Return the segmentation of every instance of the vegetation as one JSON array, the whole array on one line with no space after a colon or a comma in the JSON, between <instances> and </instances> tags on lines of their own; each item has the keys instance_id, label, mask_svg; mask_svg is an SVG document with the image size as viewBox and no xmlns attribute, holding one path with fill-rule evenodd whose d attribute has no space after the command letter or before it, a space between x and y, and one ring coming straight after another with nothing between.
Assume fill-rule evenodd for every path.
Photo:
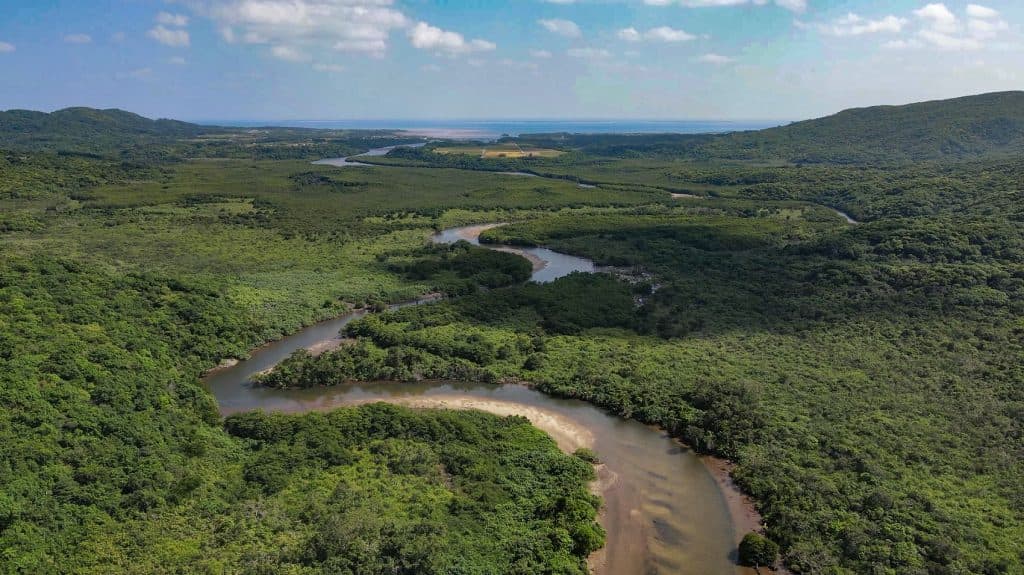
<instances>
[{"instance_id":1,"label":"vegetation","mask_svg":"<svg viewBox=\"0 0 1024 575\"><path fill-rule=\"evenodd\" d=\"M770 568L774 566L778 559L779 548L777 544L754 532L745 535L742 540L739 546L739 562L743 565L756 567L765 566Z\"/></svg>"},{"instance_id":2,"label":"vegetation","mask_svg":"<svg viewBox=\"0 0 1024 575\"><path fill-rule=\"evenodd\" d=\"M475 156L483 158L554 158L563 154L561 150L523 146L515 142L485 143L478 145L441 146L431 148L434 153L443 155L452 154Z\"/></svg>"},{"instance_id":3,"label":"vegetation","mask_svg":"<svg viewBox=\"0 0 1024 575\"><path fill-rule=\"evenodd\" d=\"M244 129L204 126L167 119L153 120L117 109L103 110L79 107L47 113L23 110L0 111L0 149L81 154L97 157L115 157L136 162L171 161L193 158L314 159L358 154L373 148L422 141L386 131L317 130L285 128Z\"/></svg>"},{"instance_id":4,"label":"vegetation","mask_svg":"<svg viewBox=\"0 0 1024 575\"><path fill-rule=\"evenodd\" d=\"M1020 396L1022 239L1018 226L990 216L979 202L978 212L934 218L887 218L857 227L819 218L817 211L783 207L749 213L745 204L723 199L714 204L629 208L578 215L553 215L486 231L483 240L546 245L647 274L624 284L609 276L572 276L552 283L502 289L449 302L371 317L349 326L366 357L402 359L399 373L346 354L349 365L326 370L353 379L443 377L528 380L547 393L583 398L642 422L658 423L700 449L737 459L736 478L760 500L770 536L786 548L786 563L800 572L861 572L880 565L897 572L1013 572L1021 560L1015 541L1022 536ZM333 361L329 355L311 366Z\"/></svg>"},{"instance_id":5,"label":"vegetation","mask_svg":"<svg viewBox=\"0 0 1024 575\"><path fill-rule=\"evenodd\" d=\"M828 164L888 165L922 161L955 161L988 157L1013 157L1024 150L1024 91L985 94L954 99L897 106L880 106L848 110L823 118L799 122L772 129L716 135L576 135L564 134L532 135L518 140L521 144L577 149L593 156L682 158L701 161L744 161Z\"/></svg>"},{"instance_id":6,"label":"vegetation","mask_svg":"<svg viewBox=\"0 0 1024 575\"><path fill-rule=\"evenodd\" d=\"M585 484L592 476L592 454L564 455L522 419L371 406L303 416L240 414L223 421L196 377L220 360L355 306L380 306L437 290L459 298L365 317L347 328L352 341L318 357L299 352L261 380L269 387L310 387L370 379L522 380L550 394L580 398L639 421L660 425L699 450L734 459L736 481L758 501L770 540L749 537L742 556L762 565L778 543L783 563L798 573L1019 573L1024 566L1024 242L1020 160L1009 155L1021 141L1015 93L847 114L761 133L720 136L544 136L521 139L521 144L567 150L557 158L489 159L406 148L374 161L395 166L335 169L297 160L325 150L362 149L394 135L264 130L250 135L78 110L60 123L26 113L6 113L0 134L0 366L0 571L13 573L318 572L462 572L582 573L584 556L603 542ZM497 220L512 224L486 231L481 241L548 246L611 266L607 273L569 276L548 284L522 284L530 265L513 256L463 244L432 247L427 238L438 228ZM516 177L487 173L522 169L540 177ZM884 135L885 159L868 143ZM831 210L839 208L863 223L851 225ZM840 144L821 145L831 132Z\"/></svg>"},{"instance_id":7,"label":"vegetation","mask_svg":"<svg viewBox=\"0 0 1024 575\"><path fill-rule=\"evenodd\" d=\"M593 476L591 465L560 453L552 440L520 417L500 418L479 412L417 411L382 404L298 417L249 413L229 417L224 424L227 432L241 439L254 454L241 467L245 488L261 492L260 507L267 517L251 540L231 543L256 545L261 555L255 564L262 572L412 574L470 573L532 573L585 574L584 558L603 543L603 531L594 521L598 502L584 487Z\"/></svg>"}]
</instances>

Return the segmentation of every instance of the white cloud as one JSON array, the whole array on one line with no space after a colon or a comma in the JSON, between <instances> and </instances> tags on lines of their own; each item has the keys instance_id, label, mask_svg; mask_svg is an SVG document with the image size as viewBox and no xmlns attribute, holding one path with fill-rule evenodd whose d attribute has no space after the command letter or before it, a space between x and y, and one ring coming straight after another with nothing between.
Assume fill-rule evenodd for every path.
<instances>
[{"instance_id":1,"label":"white cloud","mask_svg":"<svg viewBox=\"0 0 1024 575\"><path fill-rule=\"evenodd\" d=\"M174 14L162 11L157 14L156 19L155 19L157 23L171 26L183 27L188 25L189 19L187 16L180 14Z\"/></svg>"},{"instance_id":2,"label":"white cloud","mask_svg":"<svg viewBox=\"0 0 1024 575\"><path fill-rule=\"evenodd\" d=\"M63 39L65 43L74 44L87 44L92 42L92 38L87 34L78 33L74 34L65 35Z\"/></svg>"},{"instance_id":3,"label":"white cloud","mask_svg":"<svg viewBox=\"0 0 1024 575\"><path fill-rule=\"evenodd\" d=\"M446 31L423 22L418 22L408 33L412 45L419 49L431 50L452 55L466 53L486 51L491 51L497 48L495 44L484 40L476 39L468 41L460 34L452 31Z\"/></svg>"},{"instance_id":4,"label":"white cloud","mask_svg":"<svg viewBox=\"0 0 1024 575\"><path fill-rule=\"evenodd\" d=\"M308 55L294 47L286 45L276 45L271 48L271 53L275 58L286 61L299 62L307 61L311 58Z\"/></svg>"},{"instance_id":5,"label":"white cloud","mask_svg":"<svg viewBox=\"0 0 1024 575\"><path fill-rule=\"evenodd\" d=\"M698 62L717 65L722 65L731 63L735 61L733 58L713 53L706 53L697 58Z\"/></svg>"},{"instance_id":6,"label":"white cloud","mask_svg":"<svg viewBox=\"0 0 1024 575\"><path fill-rule=\"evenodd\" d=\"M147 35L158 42L165 45L175 47L185 47L190 45L190 38L188 30L170 29L161 24L159 24L147 32Z\"/></svg>"},{"instance_id":7,"label":"white cloud","mask_svg":"<svg viewBox=\"0 0 1024 575\"><path fill-rule=\"evenodd\" d=\"M932 3L914 11L915 16L926 23L932 31L944 33L951 33L956 31L958 23L957 17L942 3Z\"/></svg>"},{"instance_id":8,"label":"white cloud","mask_svg":"<svg viewBox=\"0 0 1024 575\"><path fill-rule=\"evenodd\" d=\"M642 35L637 29L633 27L629 27L618 31L617 36L622 40L633 42L637 42L642 40Z\"/></svg>"},{"instance_id":9,"label":"white cloud","mask_svg":"<svg viewBox=\"0 0 1024 575\"><path fill-rule=\"evenodd\" d=\"M168 59L168 63L175 65L186 65L187 63L185 58L179 56L175 56Z\"/></svg>"},{"instance_id":10,"label":"white cloud","mask_svg":"<svg viewBox=\"0 0 1024 575\"><path fill-rule=\"evenodd\" d=\"M619 30L617 35L620 39L631 42L638 42L642 40L666 42L680 42L694 40L695 36L684 31L665 26L652 28L644 32L640 32L635 28L631 27Z\"/></svg>"},{"instance_id":11,"label":"white cloud","mask_svg":"<svg viewBox=\"0 0 1024 575\"><path fill-rule=\"evenodd\" d=\"M333 64L317 63L313 65L314 70L322 72L331 73L338 73L343 72L345 68L341 65Z\"/></svg>"},{"instance_id":12,"label":"white cloud","mask_svg":"<svg viewBox=\"0 0 1024 575\"><path fill-rule=\"evenodd\" d=\"M644 0L644 4L655 6L666 6L674 4L695 8L737 6L751 4L758 6L762 6L770 4L769 0ZM774 0L774 5L795 12L802 12L806 10L807 6L807 0Z\"/></svg>"},{"instance_id":13,"label":"white cloud","mask_svg":"<svg viewBox=\"0 0 1024 575\"><path fill-rule=\"evenodd\" d=\"M917 41L906 41L906 47L920 47L925 46L945 51L975 51L985 49L990 41L996 38L1003 32L1009 29L1009 25L1001 19L998 11L981 5L969 4L964 11L968 18L965 24L943 3L931 3L913 12L921 24L917 34Z\"/></svg>"},{"instance_id":14,"label":"white cloud","mask_svg":"<svg viewBox=\"0 0 1024 575\"><path fill-rule=\"evenodd\" d=\"M507 58L499 61L499 64L507 68L521 70L528 70L535 71L539 69L537 62L519 60Z\"/></svg>"},{"instance_id":15,"label":"white cloud","mask_svg":"<svg viewBox=\"0 0 1024 575\"><path fill-rule=\"evenodd\" d=\"M317 48L382 55L387 49L392 31L409 27L412 23L402 12L392 7L392 0L206 0L200 12L219 23L222 37L229 42L243 41L247 43L298 46L308 45Z\"/></svg>"},{"instance_id":16,"label":"white cloud","mask_svg":"<svg viewBox=\"0 0 1024 575\"><path fill-rule=\"evenodd\" d=\"M931 29L919 30L919 36L925 41L935 47L944 50L978 50L983 47L982 43L975 38L959 36L951 34L947 34L937 30Z\"/></svg>"},{"instance_id":17,"label":"white cloud","mask_svg":"<svg viewBox=\"0 0 1024 575\"><path fill-rule=\"evenodd\" d=\"M530 55L534 58L543 59L548 59L552 57L552 53L550 51L541 49L533 49L529 51Z\"/></svg>"},{"instance_id":18,"label":"white cloud","mask_svg":"<svg viewBox=\"0 0 1024 575\"><path fill-rule=\"evenodd\" d=\"M999 17L999 12L991 8L975 4L969 4L966 9L966 13L970 18L983 19L994 19Z\"/></svg>"},{"instance_id":19,"label":"white cloud","mask_svg":"<svg viewBox=\"0 0 1024 575\"><path fill-rule=\"evenodd\" d=\"M775 0L776 5L794 12L802 12L806 10L807 6L807 0Z\"/></svg>"},{"instance_id":20,"label":"white cloud","mask_svg":"<svg viewBox=\"0 0 1024 575\"><path fill-rule=\"evenodd\" d=\"M147 67L130 70L126 72L120 72L115 74L115 78L120 80L123 79L144 79L150 77L152 74L152 69Z\"/></svg>"},{"instance_id":21,"label":"white cloud","mask_svg":"<svg viewBox=\"0 0 1024 575\"><path fill-rule=\"evenodd\" d=\"M10 53L16 51L16 46L10 43L6 42L0 41L0 53Z\"/></svg>"},{"instance_id":22,"label":"white cloud","mask_svg":"<svg viewBox=\"0 0 1024 575\"><path fill-rule=\"evenodd\" d=\"M541 26L550 32L570 38L578 38L582 36L582 32L577 24L569 20L559 19L544 19L537 21Z\"/></svg>"},{"instance_id":23,"label":"white cloud","mask_svg":"<svg viewBox=\"0 0 1024 575\"><path fill-rule=\"evenodd\" d=\"M570 57L586 59L605 59L611 57L611 53L607 49L589 48L575 48L567 50L567 53Z\"/></svg>"},{"instance_id":24,"label":"white cloud","mask_svg":"<svg viewBox=\"0 0 1024 575\"><path fill-rule=\"evenodd\" d=\"M855 36L878 33L900 33L909 22L905 19L890 15L874 20L864 18L854 13L850 13L827 24L822 24L815 27L824 34L838 37Z\"/></svg>"}]
</instances>

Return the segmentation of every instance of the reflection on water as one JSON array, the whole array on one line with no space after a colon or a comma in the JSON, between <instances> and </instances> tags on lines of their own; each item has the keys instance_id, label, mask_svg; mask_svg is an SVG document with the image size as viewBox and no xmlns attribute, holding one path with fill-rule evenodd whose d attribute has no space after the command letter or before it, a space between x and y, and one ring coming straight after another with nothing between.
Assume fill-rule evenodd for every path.
<instances>
[{"instance_id":1,"label":"reflection on water","mask_svg":"<svg viewBox=\"0 0 1024 575\"><path fill-rule=\"evenodd\" d=\"M327 158L312 162L315 165L328 165L336 167L350 167L355 166L376 167L377 165L357 161L353 158L364 157L384 156L394 149L402 147L416 148L424 146L425 142L424 143L410 144L391 146L372 149L364 153L348 157L332 158Z\"/></svg>"},{"instance_id":2,"label":"reflection on water","mask_svg":"<svg viewBox=\"0 0 1024 575\"><path fill-rule=\"evenodd\" d=\"M522 255L528 259L536 258L546 263L542 269L534 271L531 280L540 283L550 282L575 272L582 272L591 273L596 271L596 265L591 260L553 251L547 248L537 247L532 248L500 245L500 250ZM495 226L464 226L444 230L433 236L432 240L437 243L452 243L462 240L468 241L473 244L494 249L499 249L497 245L479 243L479 235L483 229Z\"/></svg>"}]
</instances>

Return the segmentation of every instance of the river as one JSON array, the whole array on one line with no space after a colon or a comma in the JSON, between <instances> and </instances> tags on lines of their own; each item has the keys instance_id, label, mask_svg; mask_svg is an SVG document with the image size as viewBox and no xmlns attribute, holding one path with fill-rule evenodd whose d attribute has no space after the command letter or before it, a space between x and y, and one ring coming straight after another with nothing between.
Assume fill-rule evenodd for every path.
<instances>
[{"instance_id":1,"label":"river","mask_svg":"<svg viewBox=\"0 0 1024 575\"><path fill-rule=\"evenodd\" d=\"M359 311L308 327L293 335L254 350L249 359L210 371L203 380L224 415L257 409L295 413L326 410L373 401L384 401L422 407L471 407L499 413L522 414L553 436L564 450L583 445L591 446L601 458L598 486L605 503L600 519L608 534L606 547L590 558L594 573L609 575L690 574L729 574L750 572L734 565L736 542L757 518L748 517L739 528L734 527L737 494L723 491L703 459L661 430L611 415L587 403L551 397L519 384L499 386L461 382L369 383L297 390L278 390L252 386L253 375L272 367L297 349L321 347L337 339L340 328L369 312ZM594 262L540 248L499 248L526 253L544 260L542 267L535 264L534 281L549 281L575 271L594 271ZM464 239L477 244L479 233L489 226L470 226L446 230L434 236L433 242L449 242Z\"/></svg>"},{"instance_id":2,"label":"river","mask_svg":"<svg viewBox=\"0 0 1024 575\"><path fill-rule=\"evenodd\" d=\"M416 148L426 145L426 141L422 143L397 145L372 149L366 152L352 156L335 158L327 158L312 162L311 163L315 165L327 165L337 167L361 166L366 167L376 167L378 164L364 163L353 158L364 157L385 156L392 150L403 147Z\"/></svg>"}]
</instances>

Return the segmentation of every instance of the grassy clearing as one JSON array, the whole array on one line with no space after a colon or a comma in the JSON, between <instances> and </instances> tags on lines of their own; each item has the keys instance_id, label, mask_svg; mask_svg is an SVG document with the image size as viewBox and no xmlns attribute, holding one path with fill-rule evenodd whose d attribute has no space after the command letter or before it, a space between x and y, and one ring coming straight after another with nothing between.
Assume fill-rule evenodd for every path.
<instances>
[{"instance_id":1,"label":"grassy clearing","mask_svg":"<svg viewBox=\"0 0 1024 575\"><path fill-rule=\"evenodd\" d=\"M453 146L434 147L433 152L444 155L460 155L475 156L486 159L506 158L510 159L529 158L556 158L564 154L564 151L554 149L529 146L521 146L515 143L502 143L496 144Z\"/></svg>"}]
</instances>

